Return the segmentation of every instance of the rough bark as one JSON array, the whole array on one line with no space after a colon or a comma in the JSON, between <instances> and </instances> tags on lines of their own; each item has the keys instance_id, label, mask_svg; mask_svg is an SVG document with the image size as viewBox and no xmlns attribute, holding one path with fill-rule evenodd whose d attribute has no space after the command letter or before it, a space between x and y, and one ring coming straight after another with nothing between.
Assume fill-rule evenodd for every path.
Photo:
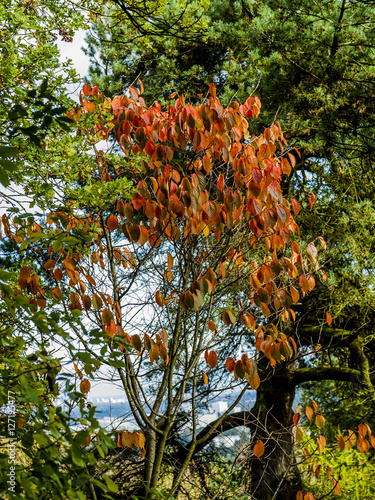
<instances>
[{"instance_id":1,"label":"rough bark","mask_svg":"<svg viewBox=\"0 0 375 500\"><path fill-rule=\"evenodd\" d=\"M265 446L265 453L260 459L253 457L251 464L251 482L252 498L259 500L295 500L297 492L302 489L302 481L296 463L294 451L294 440L292 432L293 419L293 411L292 406L295 395L295 387L291 380L291 374L288 369L284 369L268 381L261 384L257 391L257 400L252 412L256 419L251 421L250 426L254 446L258 440L262 440Z\"/></svg>"}]
</instances>

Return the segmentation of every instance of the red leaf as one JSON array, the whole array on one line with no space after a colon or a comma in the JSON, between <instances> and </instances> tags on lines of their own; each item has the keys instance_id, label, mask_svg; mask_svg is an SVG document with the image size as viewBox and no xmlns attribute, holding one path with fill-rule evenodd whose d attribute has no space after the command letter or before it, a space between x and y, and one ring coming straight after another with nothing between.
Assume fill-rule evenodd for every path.
<instances>
[{"instance_id":1,"label":"red leaf","mask_svg":"<svg viewBox=\"0 0 375 500\"><path fill-rule=\"evenodd\" d=\"M299 214L300 210L300 206L297 200L293 198L292 197L291 203L292 201L292 205L293 211L296 217Z\"/></svg>"},{"instance_id":2,"label":"red leaf","mask_svg":"<svg viewBox=\"0 0 375 500\"><path fill-rule=\"evenodd\" d=\"M217 186L218 190L222 192L224 189L224 175L222 174L221 173L217 181Z\"/></svg>"},{"instance_id":3,"label":"red leaf","mask_svg":"<svg viewBox=\"0 0 375 500\"><path fill-rule=\"evenodd\" d=\"M332 317L330 313L328 311L326 314L326 320L328 325L330 326L332 322Z\"/></svg>"},{"instance_id":4,"label":"red leaf","mask_svg":"<svg viewBox=\"0 0 375 500\"><path fill-rule=\"evenodd\" d=\"M310 192L311 198L308 198L309 204L310 206L310 210L312 210L314 203L316 199L316 198L313 192Z\"/></svg>"},{"instance_id":5,"label":"red leaf","mask_svg":"<svg viewBox=\"0 0 375 500\"><path fill-rule=\"evenodd\" d=\"M89 310L91 307L91 300L89 296L87 295L82 295L82 301L83 307L87 310Z\"/></svg>"},{"instance_id":6,"label":"red leaf","mask_svg":"<svg viewBox=\"0 0 375 500\"><path fill-rule=\"evenodd\" d=\"M235 360L233 358L229 357L230 358L227 358L225 365L226 369L231 373L234 371L235 365Z\"/></svg>"},{"instance_id":7,"label":"red leaf","mask_svg":"<svg viewBox=\"0 0 375 500\"><path fill-rule=\"evenodd\" d=\"M145 151L147 155L152 158L154 154L156 149L154 144L150 141L149 140L146 144L145 148L144 149L144 153Z\"/></svg>"},{"instance_id":8,"label":"red leaf","mask_svg":"<svg viewBox=\"0 0 375 500\"><path fill-rule=\"evenodd\" d=\"M128 228L128 231L131 237L132 241L137 242L138 242L139 238L140 238L141 234L139 226L135 223L131 223Z\"/></svg>"},{"instance_id":9,"label":"red leaf","mask_svg":"<svg viewBox=\"0 0 375 500\"><path fill-rule=\"evenodd\" d=\"M117 217L115 214L111 214L113 215L110 215L107 221L107 225L110 230L111 231L112 231L116 230L119 224L119 222Z\"/></svg>"},{"instance_id":10,"label":"red leaf","mask_svg":"<svg viewBox=\"0 0 375 500\"><path fill-rule=\"evenodd\" d=\"M137 89L133 87L129 87L129 89L128 89L131 96L135 101L139 98L138 97L139 94Z\"/></svg>"},{"instance_id":11,"label":"red leaf","mask_svg":"<svg viewBox=\"0 0 375 500\"><path fill-rule=\"evenodd\" d=\"M182 220L185 214L185 206L182 202L178 201L173 205L173 210L176 215Z\"/></svg>"},{"instance_id":12,"label":"red leaf","mask_svg":"<svg viewBox=\"0 0 375 500\"><path fill-rule=\"evenodd\" d=\"M207 364L212 368L213 368L217 365L218 359L218 357L215 351L210 351L207 356L206 359Z\"/></svg>"},{"instance_id":13,"label":"red leaf","mask_svg":"<svg viewBox=\"0 0 375 500\"><path fill-rule=\"evenodd\" d=\"M140 194L136 193L135 192L132 196L132 203L134 207L136 210L140 210L141 209L143 205L145 200L144 199Z\"/></svg>"},{"instance_id":14,"label":"red leaf","mask_svg":"<svg viewBox=\"0 0 375 500\"><path fill-rule=\"evenodd\" d=\"M56 268L54 272L54 276L57 281L61 281L63 277L63 274L61 269L60 268Z\"/></svg>"},{"instance_id":15,"label":"red leaf","mask_svg":"<svg viewBox=\"0 0 375 500\"><path fill-rule=\"evenodd\" d=\"M214 99L216 96L216 88L214 83L211 83L209 86L209 92Z\"/></svg>"}]
</instances>

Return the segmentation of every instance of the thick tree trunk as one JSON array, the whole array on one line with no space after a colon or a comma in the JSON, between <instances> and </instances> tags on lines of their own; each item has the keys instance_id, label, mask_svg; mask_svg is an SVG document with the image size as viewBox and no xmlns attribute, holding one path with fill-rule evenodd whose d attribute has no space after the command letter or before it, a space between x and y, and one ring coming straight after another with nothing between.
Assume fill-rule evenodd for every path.
<instances>
[{"instance_id":1,"label":"thick tree trunk","mask_svg":"<svg viewBox=\"0 0 375 500\"><path fill-rule=\"evenodd\" d=\"M257 500L295 500L297 492L302 489L301 478L296 463L293 443L292 424L293 411L292 406L295 395L295 387L291 379L291 373L285 369L267 381L263 381L257 391L257 398L253 413L256 418L256 422L251 424L252 441L254 446L260 438L265 446L265 454L259 459L254 457L251 464L251 487L253 498Z\"/></svg>"}]
</instances>

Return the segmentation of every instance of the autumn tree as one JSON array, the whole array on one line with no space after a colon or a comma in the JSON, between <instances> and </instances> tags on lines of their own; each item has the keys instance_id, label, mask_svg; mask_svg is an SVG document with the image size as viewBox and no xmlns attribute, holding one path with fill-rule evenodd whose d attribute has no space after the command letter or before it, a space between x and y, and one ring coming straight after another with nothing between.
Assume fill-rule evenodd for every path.
<instances>
[{"instance_id":1,"label":"autumn tree","mask_svg":"<svg viewBox=\"0 0 375 500\"><path fill-rule=\"evenodd\" d=\"M373 4L366 1L330 1L313 4L306 2L273 1L269 2L211 2L206 7L196 1L197 12L201 6L200 39L185 41L169 33L156 37L149 33L139 34L134 24L128 22L118 9L110 10L116 21L96 24L94 38L88 37L90 48L88 53L102 64L93 62L91 73L94 81L109 92L118 93L139 74L144 74L154 82L147 90L144 99L168 98L168 91L181 90L197 102L211 81L216 81L223 102L229 102L233 95L245 97L256 89L263 102L261 120L251 122L254 132L261 131L277 117L290 144L298 147L302 157L297 156L288 180L283 181L283 193L297 198L301 203L299 222L303 234L310 238L322 235L328 244L325 268L327 280L318 281L310 296L295 307L297 322L290 325L290 331L298 329L301 347L297 368L302 370L297 382L303 387L307 382L312 395L316 386L328 379L339 386L349 404L355 404L364 410L350 413L352 425L357 425L364 416L370 418L373 398L373 317L374 313L373 278L374 256L373 223L373 175L374 151L371 139L374 130L373 89L374 56ZM293 400L295 380L286 374L280 384ZM306 345L312 342L319 348L314 358L306 356ZM307 201L311 190L318 198L311 212ZM327 312L333 317L331 326L325 320ZM322 396L333 386L329 382ZM127 50L126 42L131 40L133 45Z\"/></svg>"},{"instance_id":2,"label":"autumn tree","mask_svg":"<svg viewBox=\"0 0 375 500\"><path fill-rule=\"evenodd\" d=\"M293 449L291 384L295 388L300 370L294 370L301 349L316 349L314 345L304 347L296 334L284 335L283 328L296 318L291 306L315 287L314 273L319 268L315 243L309 243L304 255L297 241L299 230L294 218L300 209L299 202L292 200L293 213L281 190L281 177L290 173L295 156L285 150L286 143L279 125L275 123L259 137L249 135L248 120L260 113L260 100L254 97L225 108L219 102L214 84L210 85L210 98L197 106L187 105L181 95L163 111L158 102L149 108L134 87L129 88L130 95L108 99L87 83L82 94L82 109L74 109L70 114L97 154L86 169L77 172L77 186L64 189L70 201L67 206L51 212L43 225L25 226L19 219L17 233L7 220L7 234L21 242L21 248L26 249L36 234L50 241L49 259L44 265L45 273L57 282L53 289L43 290L31 266L21 269L20 285L24 299L38 307L46 307L41 297L54 301L78 318L83 311L88 320L69 325L83 349L76 352L76 371L82 378L82 363L91 378L98 366L105 365L116 368L140 432L136 433L121 431L118 436L118 447L140 448L142 481L133 485L138 494L151 498L160 481L163 464L175 464L170 495L178 491L194 455L198 453L220 432L245 423L251 428L254 450L252 491L261 499L280 490L279 498L298 493L302 486ZM243 386L240 396L220 418L202 430L198 428L199 412L210 381L222 387L235 380ZM95 142L108 138L112 130L122 151L124 162L113 165L111 156L95 148ZM257 403L251 411L233 415L232 411L248 388L257 389ZM191 423L189 444L183 446L176 441L176 428ZM130 178L136 187L132 195L125 187ZM281 158L275 156L276 142L283 153ZM69 305L63 298L70 287ZM34 280L36 285L29 289L28 280ZM61 182L56 169L56 183ZM267 421L264 411L271 413ZM97 194L111 195L104 199ZM311 193L310 206L315 202Z\"/></svg>"}]
</instances>

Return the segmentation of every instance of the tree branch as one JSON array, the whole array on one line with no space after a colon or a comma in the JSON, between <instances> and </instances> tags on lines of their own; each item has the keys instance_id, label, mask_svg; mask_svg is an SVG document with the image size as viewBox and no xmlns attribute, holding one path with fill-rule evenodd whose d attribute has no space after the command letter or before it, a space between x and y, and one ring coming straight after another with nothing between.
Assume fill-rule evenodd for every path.
<instances>
[{"instance_id":1,"label":"tree branch","mask_svg":"<svg viewBox=\"0 0 375 500\"><path fill-rule=\"evenodd\" d=\"M361 372L358 370L348 368L340 367L320 367L318 368L302 368L298 369L293 373L292 378L292 384L297 385L307 382L325 380L348 381L361 381Z\"/></svg>"},{"instance_id":2,"label":"tree branch","mask_svg":"<svg viewBox=\"0 0 375 500\"><path fill-rule=\"evenodd\" d=\"M194 450L194 456L212 441L216 437L228 430L242 426L249 427L250 423L256 419L255 415L250 411L242 411L230 414L223 419L220 417L203 428L196 437L197 444ZM181 447L177 454L179 458L183 454L184 450L189 449L191 442L186 445L180 445Z\"/></svg>"}]
</instances>

